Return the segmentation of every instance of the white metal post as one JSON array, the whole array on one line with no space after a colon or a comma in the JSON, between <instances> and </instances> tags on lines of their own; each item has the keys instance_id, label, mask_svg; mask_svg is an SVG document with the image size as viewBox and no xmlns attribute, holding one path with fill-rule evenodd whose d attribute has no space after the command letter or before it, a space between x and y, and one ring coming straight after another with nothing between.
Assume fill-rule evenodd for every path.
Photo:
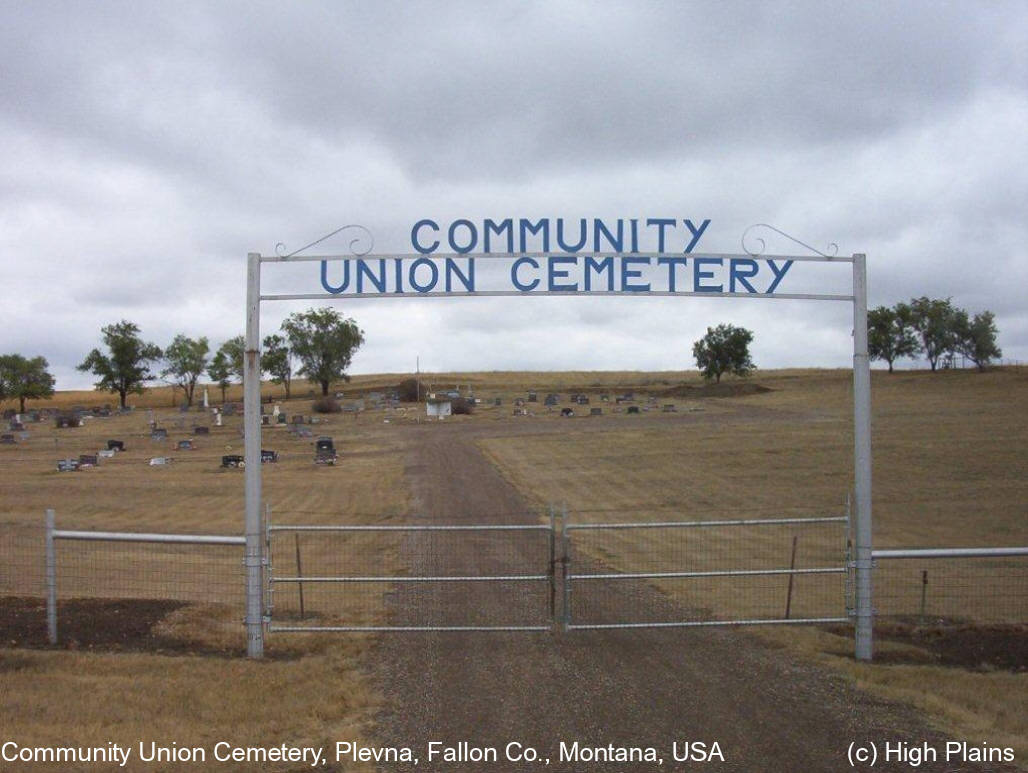
<instances>
[{"instance_id":1,"label":"white metal post","mask_svg":"<svg viewBox=\"0 0 1028 773\"><path fill-rule=\"evenodd\" d=\"M259 346L260 324L260 254L249 252L247 264L247 305L244 362L244 392L245 528L246 604L247 653L250 658L261 658L263 654L263 585L261 509L261 450L260 359Z\"/></svg>"},{"instance_id":2,"label":"white metal post","mask_svg":"<svg viewBox=\"0 0 1028 773\"><path fill-rule=\"evenodd\" d=\"M45 512L45 532L46 574L47 602L47 616L48 640L51 645L57 644L57 618L56 561L54 537L55 523L55 511L48 508Z\"/></svg>"},{"instance_id":3,"label":"white metal post","mask_svg":"<svg viewBox=\"0 0 1028 773\"><path fill-rule=\"evenodd\" d=\"M873 649L872 563L872 528L871 401L870 368L868 350L866 255L853 254L854 356L853 362L854 400L855 555L856 592L855 605L855 657L859 660L871 661Z\"/></svg>"}]
</instances>

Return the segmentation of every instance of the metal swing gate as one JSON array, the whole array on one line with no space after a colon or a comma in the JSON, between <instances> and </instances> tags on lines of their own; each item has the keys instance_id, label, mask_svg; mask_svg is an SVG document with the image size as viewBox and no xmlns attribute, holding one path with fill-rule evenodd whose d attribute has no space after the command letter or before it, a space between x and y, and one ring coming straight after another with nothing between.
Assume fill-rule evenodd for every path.
<instances>
[{"instance_id":1,"label":"metal swing gate","mask_svg":"<svg viewBox=\"0 0 1028 773\"><path fill-rule=\"evenodd\" d=\"M268 615L270 632L550 631L555 617L554 528L552 523L488 524L268 525Z\"/></svg>"},{"instance_id":2,"label":"metal swing gate","mask_svg":"<svg viewBox=\"0 0 1028 773\"><path fill-rule=\"evenodd\" d=\"M847 516L655 522L575 523L550 508L549 523L485 524L268 525L267 529L268 567L268 619L270 632L545 631L561 626L563 630L826 623L848 623L853 587Z\"/></svg>"},{"instance_id":3,"label":"metal swing gate","mask_svg":"<svg viewBox=\"0 0 1028 773\"><path fill-rule=\"evenodd\" d=\"M848 623L852 588L848 516L659 522L571 523L562 518L561 550L563 557L563 625L565 630L827 623ZM654 593L654 584L664 593Z\"/></svg>"}]
</instances>

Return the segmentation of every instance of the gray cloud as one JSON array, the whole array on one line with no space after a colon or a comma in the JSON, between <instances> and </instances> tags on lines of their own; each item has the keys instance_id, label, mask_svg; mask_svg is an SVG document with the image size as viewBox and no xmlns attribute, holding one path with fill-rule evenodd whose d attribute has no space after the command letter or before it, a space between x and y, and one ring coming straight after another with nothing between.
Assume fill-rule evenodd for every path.
<instances>
[{"instance_id":1,"label":"gray cloud","mask_svg":"<svg viewBox=\"0 0 1028 773\"><path fill-rule=\"evenodd\" d=\"M420 217L675 217L712 218L701 248L738 253L740 234L753 222L769 222L820 248L834 240L843 252L869 253L871 303L890 303L915 295L949 296L970 310L995 310L1006 357L1028 360L1028 323L1022 298L1028 271L1028 175L1024 130L1028 122L1028 12L1020 2L968 7L927 3L808 4L472 3L343 4L69 3L5 4L0 40L0 138L7 152L0 173L0 253L6 284L2 349L48 355L63 387L89 384L71 369L98 340L100 325L129 316L159 345L180 331L221 341L242 331L245 252L299 246L345 222L365 222L384 251L409 252L409 226ZM353 363L357 370L406 370L418 353L439 367L552 367L681 368L689 365L691 341L709 324L730 320L755 328L759 365L849 364L846 310L814 304L553 299L549 300L343 303L368 332L368 345ZM294 305L267 306L263 327L273 330ZM795 251L796 245L768 240L772 252Z\"/></svg>"}]
</instances>

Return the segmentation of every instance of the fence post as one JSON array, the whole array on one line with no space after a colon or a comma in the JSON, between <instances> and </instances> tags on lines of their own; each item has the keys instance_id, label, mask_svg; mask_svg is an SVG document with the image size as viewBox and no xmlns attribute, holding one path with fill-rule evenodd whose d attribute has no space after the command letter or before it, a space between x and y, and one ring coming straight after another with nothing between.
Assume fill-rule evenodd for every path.
<instances>
[{"instance_id":1,"label":"fence post","mask_svg":"<svg viewBox=\"0 0 1028 773\"><path fill-rule=\"evenodd\" d=\"M45 512L45 542L46 564L47 614L48 641L52 645L57 644L57 599L56 576L56 561L54 537L55 523L55 511L48 508Z\"/></svg>"},{"instance_id":2,"label":"fence post","mask_svg":"<svg viewBox=\"0 0 1028 773\"><path fill-rule=\"evenodd\" d=\"M795 564L797 547L798 535L793 535L790 565L790 572L788 580L787 599L785 609L784 619L790 619L791 609L791 602L793 593Z\"/></svg>"}]
</instances>

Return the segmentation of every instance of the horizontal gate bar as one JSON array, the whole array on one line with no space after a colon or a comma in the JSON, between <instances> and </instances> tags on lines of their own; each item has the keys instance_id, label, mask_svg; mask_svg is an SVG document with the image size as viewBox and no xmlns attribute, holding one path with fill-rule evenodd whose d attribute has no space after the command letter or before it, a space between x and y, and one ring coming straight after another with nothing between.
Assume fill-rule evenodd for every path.
<instances>
[{"instance_id":1,"label":"horizontal gate bar","mask_svg":"<svg viewBox=\"0 0 1028 773\"><path fill-rule=\"evenodd\" d=\"M262 263L289 263L304 262L372 260L383 259L390 260L403 259L418 260L426 258L437 261L448 259L461 260L472 258L476 259L509 260L523 258L545 259L552 257L564 258L577 256L561 252L460 253L449 253L437 252L429 254L409 254L393 253L358 255L350 254L302 255L281 256L277 255L259 255L258 260ZM763 262L771 260L784 261L838 263L854 263L853 256L803 255L762 255L715 253L697 253L690 257L724 259L751 259ZM581 251L581 256L599 259L632 257L657 258L668 257L669 253L653 252L626 253L612 252L589 252Z\"/></svg>"},{"instance_id":2,"label":"horizontal gate bar","mask_svg":"<svg viewBox=\"0 0 1028 773\"><path fill-rule=\"evenodd\" d=\"M546 581L550 580L550 575L501 575L499 576L347 576L335 577L331 576L297 577L272 577L271 582L304 583L325 583L338 582L342 583L409 582L471 582L492 581L496 582L505 581Z\"/></svg>"},{"instance_id":3,"label":"horizontal gate bar","mask_svg":"<svg viewBox=\"0 0 1028 773\"><path fill-rule=\"evenodd\" d=\"M727 621L698 621L664 622L591 624L570 624L565 627L569 630L596 629L670 628L677 627L702 627L756 625L787 625L821 623L847 623L852 621L847 617L826 617L824 618L733 620Z\"/></svg>"},{"instance_id":4,"label":"horizontal gate bar","mask_svg":"<svg viewBox=\"0 0 1028 773\"><path fill-rule=\"evenodd\" d=\"M431 632L436 631L447 632L470 631L548 631L552 630L552 626L426 626L293 626L271 625L269 629L272 632L307 632L311 633L326 632Z\"/></svg>"},{"instance_id":5,"label":"horizontal gate bar","mask_svg":"<svg viewBox=\"0 0 1028 773\"><path fill-rule=\"evenodd\" d=\"M968 558L991 557L1028 556L1028 546L1022 547L963 548L904 549L888 549L872 550L872 559L907 559L930 558Z\"/></svg>"},{"instance_id":6,"label":"horizontal gate bar","mask_svg":"<svg viewBox=\"0 0 1028 773\"><path fill-rule=\"evenodd\" d=\"M98 541L142 542L155 543L245 545L245 536L235 536L172 534L90 531L60 530L55 530L51 533L54 539Z\"/></svg>"},{"instance_id":7,"label":"horizontal gate bar","mask_svg":"<svg viewBox=\"0 0 1028 773\"><path fill-rule=\"evenodd\" d=\"M716 570L696 572L668 572L634 573L578 574L567 575L569 580L588 579L636 579L659 578L690 578L732 576L777 575L819 574L846 573L847 569L843 567L826 567L823 568L787 569L745 570Z\"/></svg>"},{"instance_id":8,"label":"horizontal gate bar","mask_svg":"<svg viewBox=\"0 0 1028 773\"><path fill-rule=\"evenodd\" d=\"M831 523L839 523L848 521L845 516L825 516L827 517L803 518L757 519L744 520L740 519L684 522L680 521L670 522L606 523L567 524L566 530L599 529L665 528L683 528L727 526L785 525L790 524Z\"/></svg>"},{"instance_id":9,"label":"horizontal gate bar","mask_svg":"<svg viewBox=\"0 0 1028 773\"><path fill-rule=\"evenodd\" d=\"M551 526L540 524L489 524L485 525L271 525L268 531L311 532L354 531L511 531L522 530L549 531Z\"/></svg>"}]
</instances>

